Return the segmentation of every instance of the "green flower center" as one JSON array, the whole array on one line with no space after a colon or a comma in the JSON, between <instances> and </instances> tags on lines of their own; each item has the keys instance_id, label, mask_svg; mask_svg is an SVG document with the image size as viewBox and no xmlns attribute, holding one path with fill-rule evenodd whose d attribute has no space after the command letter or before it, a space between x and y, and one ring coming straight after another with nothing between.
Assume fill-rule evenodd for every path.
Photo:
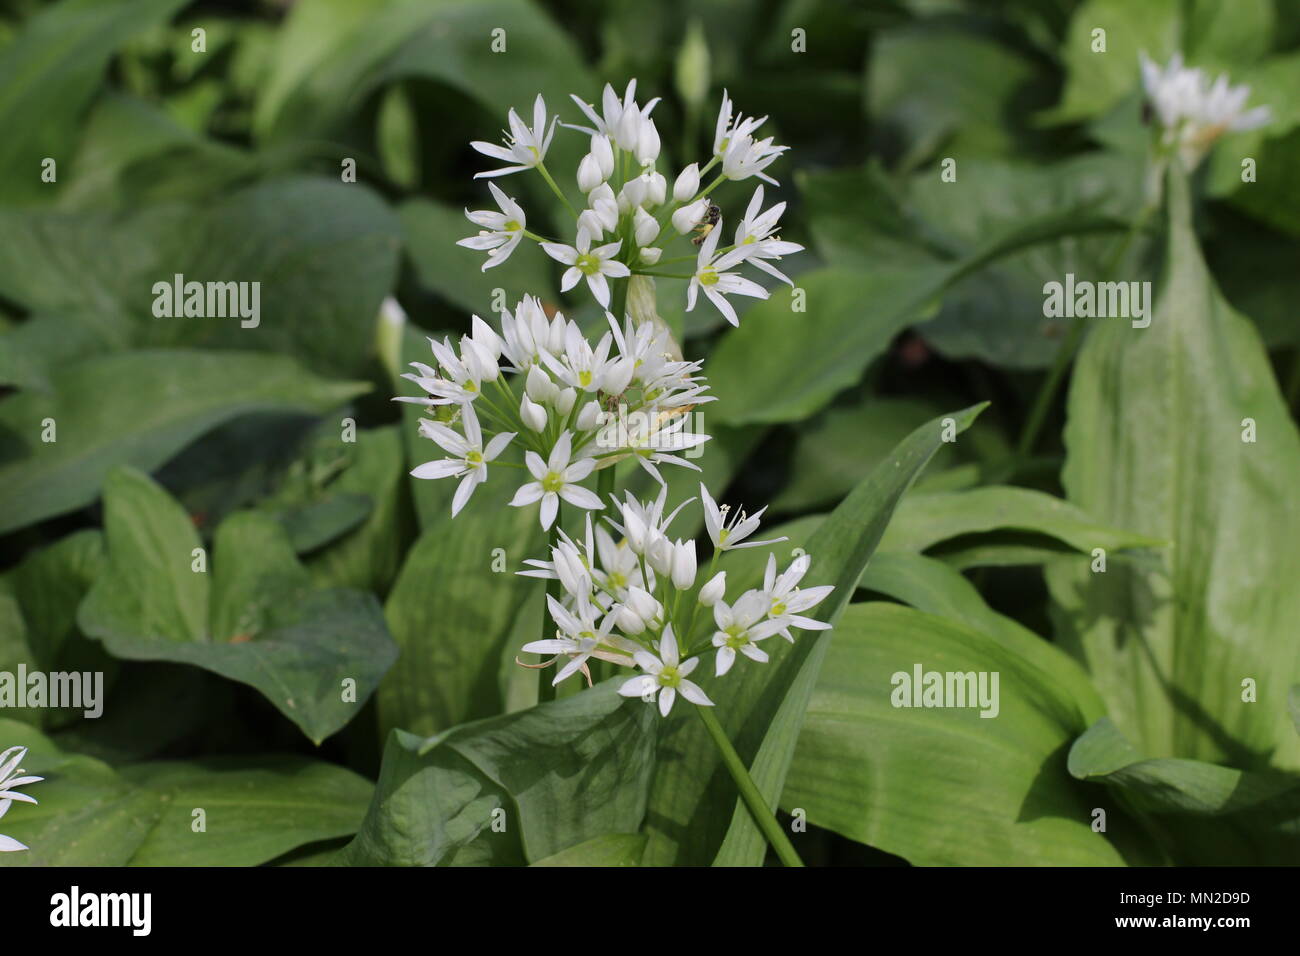
<instances>
[{"instance_id":1,"label":"green flower center","mask_svg":"<svg viewBox=\"0 0 1300 956\"><path fill-rule=\"evenodd\" d=\"M477 467L482 464L484 460L482 453L476 450L471 450L466 457L466 463L471 467Z\"/></svg>"},{"instance_id":2,"label":"green flower center","mask_svg":"<svg viewBox=\"0 0 1300 956\"><path fill-rule=\"evenodd\" d=\"M732 625L723 630L728 635L726 643L729 648L738 649L749 643L748 635L746 630L737 625Z\"/></svg>"},{"instance_id":3,"label":"green flower center","mask_svg":"<svg viewBox=\"0 0 1300 956\"><path fill-rule=\"evenodd\" d=\"M510 220L504 223L503 230L512 232L522 229L522 225L516 220Z\"/></svg>"},{"instance_id":4,"label":"green flower center","mask_svg":"<svg viewBox=\"0 0 1300 956\"><path fill-rule=\"evenodd\" d=\"M669 687L677 687L680 683L682 679L676 666L668 665L661 670L658 676L658 681L662 686Z\"/></svg>"},{"instance_id":5,"label":"green flower center","mask_svg":"<svg viewBox=\"0 0 1300 956\"><path fill-rule=\"evenodd\" d=\"M608 575L608 584L611 589L621 589L627 585L627 577L620 572L613 572Z\"/></svg>"},{"instance_id":6,"label":"green flower center","mask_svg":"<svg viewBox=\"0 0 1300 956\"><path fill-rule=\"evenodd\" d=\"M600 267L600 258L590 253L583 253L578 256L575 264L578 269L586 275L591 276L599 273Z\"/></svg>"},{"instance_id":7,"label":"green flower center","mask_svg":"<svg viewBox=\"0 0 1300 956\"><path fill-rule=\"evenodd\" d=\"M774 617L780 616L786 613L786 604L782 601L778 600L774 600L770 610L770 615Z\"/></svg>"},{"instance_id":8,"label":"green flower center","mask_svg":"<svg viewBox=\"0 0 1300 956\"><path fill-rule=\"evenodd\" d=\"M541 480L541 484L545 492L552 493L557 493L563 489L565 482L562 474L555 472L548 472L546 476Z\"/></svg>"},{"instance_id":9,"label":"green flower center","mask_svg":"<svg viewBox=\"0 0 1300 956\"><path fill-rule=\"evenodd\" d=\"M718 272L711 268L707 268L699 273L698 278L701 284L705 286L712 286L717 284L719 280Z\"/></svg>"},{"instance_id":10,"label":"green flower center","mask_svg":"<svg viewBox=\"0 0 1300 956\"><path fill-rule=\"evenodd\" d=\"M593 375L589 370L585 370L579 373L578 378L579 384L584 388L589 387L593 380Z\"/></svg>"}]
</instances>

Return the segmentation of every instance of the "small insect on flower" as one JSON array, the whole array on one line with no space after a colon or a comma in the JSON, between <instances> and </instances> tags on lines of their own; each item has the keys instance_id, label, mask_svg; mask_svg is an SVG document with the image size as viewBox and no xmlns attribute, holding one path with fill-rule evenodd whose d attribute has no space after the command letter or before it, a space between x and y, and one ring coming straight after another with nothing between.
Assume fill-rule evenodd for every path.
<instances>
[{"instance_id":1,"label":"small insect on flower","mask_svg":"<svg viewBox=\"0 0 1300 956\"><path fill-rule=\"evenodd\" d=\"M692 240L693 245L699 247L706 239L709 234L718 224L721 218L721 209L717 205L710 203L705 212L704 216L694 230L698 234Z\"/></svg>"}]
</instances>

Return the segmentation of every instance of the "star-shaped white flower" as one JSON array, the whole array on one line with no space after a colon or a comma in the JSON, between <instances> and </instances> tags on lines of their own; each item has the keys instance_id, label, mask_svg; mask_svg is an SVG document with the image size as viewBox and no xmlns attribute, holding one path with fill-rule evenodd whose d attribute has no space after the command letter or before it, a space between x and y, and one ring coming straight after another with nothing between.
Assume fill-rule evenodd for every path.
<instances>
[{"instance_id":1,"label":"star-shaped white flower","mask_svg":"<svg viewBox=\"0 0 1300 956\"><path fill-rule=\"evenodd\" d=\"M744 216L736 230L734 244L737 250L747 250L744 260L793 287L792 280L763 260L776 259L802 251L804 247L796 243L784 241L774 235L780 218L786 206L786 202L780 202L764 212L760 212L765 188L760 184L755 190Z\"/></svg>"},{"instance_id":2,"label":"star-shaped white flower","mask_svg":"<svg viewBox=\"0 0 1300 956\"><path fill-rule=\"evenodd\" d=\"M544 461L536 452L530 451L525 454L525 464L534 480L520 486L509 505L521 507L541 500L540 519L542 527L549 530L555 519L561 499L581 508L600 511L603 504L595 493L576 484L588 476L595 467L595 459L585 458L570 464L572 452L572 435L566 429L553 446L548 460Z\"/></svg>"},{"instance_id":3,"label":"star-shaped white flower","mask_svg":"<svg viewBox=\"0 0 1300 956\"><path fill-rule=\"evenodd\" d=\"M36 799L27 794L16 791L17 787L42 781L44 778L37 776L23 776L24 772L19 765L27 753L27 748L14 745L0 754L0 819L4 816L14 802L38 803ZM0 834L0 852L12 852L26 850L27 846L10 837Z\"/></svg>"},{"instance_id":4,"label":"star-shaped white flower","mask_svg":"<svg viewBox=\"0 0 1300 956\"><path fill-rule=\"evenodd\" d=\"M832 627L828 623L804 616L802 613L817 605L834 591L834 586L828 585L802 589L797 586L810 567L811 557L805 554L795 559L784 573L777 575L775 555L769 555L763 587L761 594L767 604L766 613L772 623L777 625L777 630L787 641L794 642L788 628L793 627L803 630L826 630Z\"/></svg>"},{"instance_id":5,"label":"star-shaped white flower","mask_svg":"<svg viewBox=\"0 0 1300 956\"><path fill-rule=\"evenodd\" d=\"M1251 91L1248 85L1231 86L1225 73L1211 85L1207 76L1201 69L1184 67L1182 53L1175 53L1164 70L1141 52L1140 67L1144 90L1162 129L1162 143L1177 148L1185 166L1190 169L1196 166L1214 142L1225 133L1255 129L1271 121L1271 110L1266 106L1243 110Z\"/></svg>"},{"instance_id":6,"label":"star-shaped white flower","mask_svg":"<svg viewBox=\"0 0 1300 956\"><path fill-rule=\"evenodd\" d=\"M741 542L759 528L761 517L766 507L751 515L746 515L743 509L729 515L729 506L718 506L703 484L700 485L701 498L707 532L716 549L722 551L774 544L787 540L786 536L760 541Z\"/></svg>"},{"instance_id":7,"label":"star-shaped white flower","mask_svg":"<svg viewBox=\"0 0 1300 956\"><path fill-rule=\"evenodd\" d=\"M431 461L418 466L410 472L413 477L427 479L464 476L453 497L452 516L456 516L468 501L477 485L485 481L487 476L487 463L496 459L517 433L499 433L490 440L485 449L482 444L482 433L473 405L467 404L462 407L463 436L445 424L427 419L420 420L420 431L423 436L432 440L452 457Z\"/></svg>"},{"instance_id":8,"label":"star-shaped white flower","mask_svg":"<svg viewBox=\"0 0 1300 956\"><path fill-rule=\"evenodd\" d=\"M763 299L768 298L769 293L754 281L726 271L743 261L747 256L749 250L743 246L714 257L723 223L719 221L717 227L710 231L701 246L697 259L697 266L688 286L686 312L694 309L698 292L702 290L732 326L738 326L739 321L734 309L724 296L728 294L737 294Z\"/></svg>"},{"instance_id":9,"label":"star-shaped white flower","mask_svg":"<svg viewBox=\"0 0 1300 956\"><path fill-rule=\"evenodd\" d=\"M712 702L698 685L686 678L700 662L697 656L681 662L676 640L671 625L666 625L658 645L659 655L655 655L646 650L638 650L634 655L635 661L644 673L628 679L620 686L619 693L627 697L640 697L648 701L658 696L659 710L662 716L667 716L678 693L689 701L699 706L714 706Z\"/></svg>"},{"instance_id":10,"label":"star-shaped white flower","mask_svg":"<svg viewBox=\"0 0 1300 956\"><path fill-rule=\"evenodd\" d=\"M783 623L766 618L769 602L765 593L761 591L748 591L731 606L720 600L713 605L715 623L718 629L713 636L712 645L718 648L716 659L716 675L721 676L727 673L734 663L737 650L754 661L762 663L768 660L768 655L757 646L757 642L772 636L780 631Z\"/></svg>"},{"instance_id":11,"label":"star-shaped white flower","mask_svg":"<svg viewBox=\"0 0 1300 956\"><path fill-rule=\"evenodd\" d=\"M534 168L544 161L558 117L553 117L548 128L546 104L539 93L534 102L534 122L531 128L525 125L513 108L508 115L509 133L504 134L504 147L481 141L473 141L470 146L481 154L512 164L496 170L477 173L474 178L484 178L501 176Z\"/></svg>"},{"instance_id":12,"label":"star-shaped white flower","mask_svg":"<svg viewBox=\"0 0 1300 956\"><path fill-rule=\"evenodd\" d=\"M527 643L522 649L531 653L569 656L569 660L557 673L552 682L555 686L580 670L585 670L586 661L592 656L631 666L634 660L630 655L639 647L631 642L611 634L616 614L609 612L599 624L596 620L602 610L582 599L574 611L570 611L552 597L547 595L548 610L559 631L559 637Z\"/></svg>"},{"instance_id":13,"label":"star-shaped white flower","mask_svg":"<svg viewBox=\"0 0 1300 956\"><path fill-rule=\"evenodd\" d=\"M466 218L482 228L477 235L458 240L457 245L479 251L487 251L488 257L482 267L482 272L501 264L507 260L524 236L527 220L523 208L493 183L488 183L489 188L501 212L465 210Z\"/></svg>"},{"instance_id":14,"label":"star-shaped white flower","mask_svg":"<svg viewBox=\"0 0 1300 956\"><path fill-rule=\"evenodd\" d=\"M586 228L579 227L575 246L547 242L541 244L544 251L554 259L569 266L562 275L561 291L567 292L585 277L589 288L594 297L604 308L608 308L610 301L610 291L606 277L616 278L630 276L630 270L627 265L614 259L622 244L622 240L591 249L591 235Z\"/></svg>"}]
</instances>

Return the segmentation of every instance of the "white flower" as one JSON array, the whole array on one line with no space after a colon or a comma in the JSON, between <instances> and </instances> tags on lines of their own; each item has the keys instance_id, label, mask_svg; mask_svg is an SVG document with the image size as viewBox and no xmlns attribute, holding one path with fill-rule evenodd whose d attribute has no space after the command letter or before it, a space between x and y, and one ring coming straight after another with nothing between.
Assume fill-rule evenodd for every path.
<instances>
[{"instance_id":1,"label":"white flower","mask_svg":"<svg viewBox=\"0 0 1300 956\"><path fill-rule=\"evenodd\" d=\"M746 249L745 260L776 278L792 286L792 280L763 260L776 259L802 251L804 247L798 244L784 241L772 234L776 231L778 221L786 206L786 202L780 202L764 212L760 212L763 199L763 186L759 185L755 190L744 216L736 230L734 246L737 250Z\"/></svg>"},{"instance_id":2,"label":"white flower","mask_svg":"<svg viewBox=\"0 0 1300 956\"><path fill-rule=\"evenodd\" d=\"M693 199L699 189L700 177L698 163L693 162L684 168L674 182L673 191L673 199L681 204Z\"/></svg>"},{"instance_id":3,"label":"white flower","mask_svg":"<svg viewBox=\"0 0 1300 956\"><path fill-rule=\"evenodd\" d=\"M678 693L691 702L699 706L713 706L713 702L706 696L700 687L686 678L700 662L696 657L679 663L679 650L670 625L665 628L659 644L659 656L644 650L638 650L634 656L636 663L646 673L631 678L624 682L619 689L620 695L651 700L658 694L660 714L667 716Z\"/></svg>"},{"instance_id":4,"label":"white flower","mask_svg":"<svg viewBox=\"0 0 1300 956\"><path fill-rule=\"evenodd\" d=\"M645 555L648 546L664 534L681 509L695 499L687 499L665 518L662 513L666 503L667 487L662 487L656 498L652 503L644 503L634 498L631 492L625 492L625 502L612 500L622 519L621 524L607 517L611 526L626 538L628 546L636 555Z\"/></svg>"},{"instance_id":5,"label":"white flower","mask_svg":"<svg viewBox=\"0 0 1300 956\"><path fill-rule=\"evenodd\" d=\"M575 247L556 243L542 243L543 250L554 259L569 266L562 276L561 291L569 291L584 277L594 298L604 307L609 308L610 292L606 277L625 277L631 274L627 265L613 259L622 245L622 240L591 249L591 236L585 228L579 228Z\"/></svg>"},{"instance_id":6,"label":"white flower","mask_svg":"<svg viewBox=\"0 0 1300 956\"><path fill-rule=\"evenodd\" d=\"M539 93L534 102L534 122L532 128L526 127L514 109L510 109L508 116L510 132L504 135L505 147L477 140L469 145L480 153L514 165L491 171L476 173L475 178L497 177L534 168L543 162L553 134L557 117L552 118L548 128L546 104Z\"/></svg>"},{"instance_id":7,"label":"white flower","mask_svg":"<svg viewBox=\"0 0 1300 956\"><path fill-rule=\"evenodd\" d=\"M548 611L561 632L557 638L535 641L523 646L523 651L540 654L567 655L571 658L557 673L552 683L557 685L579 670L585 670L586 661L592 656L621 663L633 663L630 653L636 649L635 644L610 635L615 619L615 614L608 614L598 626L595 621L600 610L584 600L580 601L575 611L571 612L547 594Z\"/></svg>"},{"instance_id":8,"label":"white flower","mask_svg":"<svg viewBox=\"0 0 1300 956\"><path fill-rule=\"evenodd\" d=\"M618 611L619 626L628 633L634 635L642 633L646 628L656 624L663 618L663 605L647 590L636 584L628 587L622 604ZM653 575L647 583L653 587Z\"/></svg>"},{"instance_id":9,"label":"white flower","mask_svg":"<svg viewBox=\"0 0 1300 956\"><path fill-rule=\"evenodd\" d=\"M701 484L701 498L707 532L716 549L723 551L774 544L787 540L786 536L763 541L741 542L759 528L761 516L767 508L761 509L752 516L747 516L742 509L728 518L729 506L718 506L708 492L705 486Z\"/></svg>"},{"instance_id":10,"label":"white flower","mask_svg":"<svg viewBox=\"0 0 1300 956\"><path fill-rule=\"evenodd\" d=\"M466 218L483 228L478 234L458 241L457 245L476 250L488 252L488 258L482 267L483 272L506 261L522 239L526 225L526 217L522 207L491 182L489 188L501 212L465 210Z\"/></svg>"},{"instance_id":11,"label":"white flower","mask_svg":"<svg viewBox=\"0 0 1300 956\"><path fill-rule=\"evenodd\" d=\"M640 142L644 123L649 122L649 117L660 98L653 99L642 109L635 103L636 79L632 78L628 84L621 102L611 85L606 84L602 96L602 115L598 115L593 107L573 94L571 98L592 124L592 128L575 126L571 127L594 135L598 133L609 137L619 148L632 152L636 150Z\"/></svg>"},{"instance_id":12,"label":"white flower","mask_svg":"<svg viewBox=\"0 0 1300 956\"><path fill-rule=\"evenodd\" d=\"M773 137L768 137L760 141L755 141L751 135L734 135L729 141L722 159L723 172L729 180L738 181L755 176L773 185L778 185L777 181L761 172L779 157L789 147L772 145Z\"/></svg>"},{"instance_id":13,"label":"white flower","mask_svg":"<svg viewBox=\"0 0 1300 956\"><path fill-rule=\"evenodd\" d=\"M619 394L625 389L632 372L631 363L621 359L610 359L609 354L612 342L610 334L605 333L594 349L575 322L570 324L566 330L564 350L560 353L545 356L544 361L554 376L566 385L590 394L603 390L611 394Z\"/></svg>"},{"instance_id":14,"label":"white flower","mask_svg":"<svg viewBox=\"0 0 1300 956\"><path fill-rule=\"evenodd\" d=\"M536 452L528 451L525 455L525 465L535 480L520 487L509 504L520 508L541 500L540 520L543 529L549 529L556 518L560 499L589 510L599 510L603 507L599 498L595 493L576 484L588 476L596 465L594 459L586 458L570 464L572 434L566 429L553 446L548 460L544 461Z\"/></svg>"},{"instance_id":15,"label":"white flower","mask_svg":"<svg viewBox=\"0 0 1300 956\"><path fill-rule=\"evenodd\" d=\"M567 323L562 314L556 313L554 319L548 321L539 300L532 296L524 296L518 304L513 316L508 310L502 314L502 352L509 360L514 371L531 371L540 362L542 353L560 351L563 347ZM536 400L540 400L536 394L531 396ZM531 373L528 381L532 382Z\"/></svg>"},{"instance_id":16,"label":"white flower","mask_svg":"<svg viewBox=\"0 0 1300 956\"><path fill-rule=\"evenodd\" d=\"M1187 169L1193 168L1213 143L1226 132L1251 130L1264 125L1272 119L1269 107L1262 106L1246 111L1242 110L1251 92L1248 85L1230 86L1227 75L1222 75L1211 85L1207 75L1200 69L1184 67L1182 54L1177 52L1163 70L1141 52L1140 67L1144 89L1162 129L1162 143L1168 147L1176 147Z\"/></svg>"},{"instance_id":17,"label":"white flower","mask_svg":"<svg viewBox=\"0 0 1300 956\"><path fill-rule=\"evenodd\" d=\"M768 606L767 596L762 591L748 591L731 606L720 600L713 606L714 618L718 629L713 636L712 645L718 648L716 659L716 676L723 676L733 665L737 651L760 663L768 661L768 655L756 646L757 642L772 636L781 629L781 622L765 619Z\"/></svg>"},{"instance_id":18,"label":"white flower","mask_svg":"<svg viewBox=\"0 0 1300 956\"><path fill-rule=\"evenodd\" d=\"M445 424L427 419L420 420L420 434L432 440L453 457L428 462L418 466L409 473L414 477L424 479L464 476L453 497L452 516L456 516L469 499L477 485L486 480L488 462L495 460L517 433L498 433L483 449L481 429L473 405L467 404L462 407L462 418L465 434L461 435Z\"/></svg>"},{"instance_id":19,"label":"white flower","mask_svg":"<svg viewBox=\"0 0 1300 956\"><path fill-rule=\"evenodd\" d=\"M714 257L722 224L720 220L716 228L710 231L701 246L697 259L697 267L688 286L686 312L694 308L698 292L702 289L706 296L733 326L738 326L739 321L734 309L724 296L728 294L736 294L765 299L769 296L768 292L751 280L726 271L744 260L749 252L746 248L738 248Z\"/></svg>"},{"instance_id":20,"label":"white flower","mask_svg":"<svg viewBox=\"0 0 1300 956\"><path fill-rule=\"evenodd\" d=\"M808 610L818 604L834 591L834 586L829 585L803 589L797 587L810 566L811 557L805 554L795 559L784 573L777 577L775 555L770 555L767 563L763 588L760 593L767 605L766 612L771 622L777 625L777 631L789 641L794 642L788 628L795 627L804 630L830 630L830 624L803 616L801 612Z\"/></svg>"},{"instance_id":21,"label":"white flower","mask_svg":"<svg viewBox=\"0 0 1300 956\"><path fill-rule=\"evenodd\" d=\"M36 776L23 776L24 772L19 765L27 754L27 748L14 745L0 754L0 818L5 816L13 802L23 802L37 804L37 800L29 795L19 792L15 788L44 780L44 778ZM27 846L10 837L0 834L0 852L12 852L26 850Z\"/></svg>"}]
</instances>

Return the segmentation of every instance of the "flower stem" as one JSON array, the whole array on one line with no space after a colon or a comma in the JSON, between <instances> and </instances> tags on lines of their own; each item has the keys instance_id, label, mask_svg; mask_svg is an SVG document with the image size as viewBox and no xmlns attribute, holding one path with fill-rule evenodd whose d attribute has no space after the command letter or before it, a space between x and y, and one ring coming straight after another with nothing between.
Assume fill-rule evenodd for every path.
<instances>
[{"instance_id":1,"label":"flower stem","mask_svg":"<svg viewBox=\"0 0 1300 956\"><path fill-rule=\"evenodd\" d=\"M752 817L779 858L785 866L800 867L804 866L786 834L755 784L710 707L699 706L694 708L707 728Z\"/></svg>"},{"instance_id":2,"label":"flower stem","mask_svg":"<svg viewBox=\"0 0 1300 956\"><path fill-rule=\"evenodd\" d=\"M576 218L577 214L574 208L556 183L543 163L539 163L536 167L546 182L568 211L572 215Z\"/></svg>"},{"instance_id":3,"label":"flower stem","mask_svg":"<svg viewBox=\"0 0 1300 956\"><path fill-rule=\"evenodd\" d=\"M539 668L538 673L538 704L556 699L556 687L552 684L553 676L548 668ZM558 544L562 518L563 504L559 503L555 519L549 530L546 556L551 559L553 550ZM541 638L545 640L552 636L554 627L550 620L549 600L542 607L542 621ZM547 579L546 590L547 596L560 600L561 582L557 579Z\"/></svg>"}]
</instances>

